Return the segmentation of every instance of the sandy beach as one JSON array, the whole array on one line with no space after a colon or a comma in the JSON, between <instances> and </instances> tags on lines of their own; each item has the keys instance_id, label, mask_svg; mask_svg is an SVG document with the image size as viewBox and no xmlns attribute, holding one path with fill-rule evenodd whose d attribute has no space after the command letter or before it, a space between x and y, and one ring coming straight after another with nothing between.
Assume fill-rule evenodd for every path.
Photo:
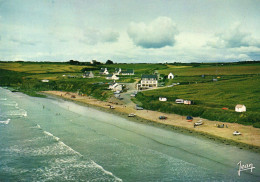
<instances>
[{"instance_id":1,"label":"sandy beach","mask_svg":"<svg viewBox=\"0 0 260 182\"><path fill-rule=\"evenodd\" d=\"M212 121L198 117L194 117L193 122L188 122L185 116L182 116L174 114L169 114L156 111L146 110L137 110L131 105L125 105L122 103L115 101L104 102L87 96L80 96L75 93L58 91L44 91L43 93L64 98L67 99L86 104L103 108L109 111L126 116L131 113L135 113L137 117L131 118L136 120L143 119L147 121L151 121L162 126L183 130L190 133L195 133L209 138L215 140L219 140L223 143L237 145L241 146L243 148L252 149L259 152L260 146L260 129L235 123L225 123L217 121ZM198 121L202 121L204 125L194 127L194 123ZM238 131L243 135L237 136L233 136L233 131ZM168 118L165 120L160 120L158 116L165 116ZM218 128L217 124L221 125L223 124L226 126L223 128ZM110 105L114 107L114 109L110 109Z\"/></svg>"}]
</instances>

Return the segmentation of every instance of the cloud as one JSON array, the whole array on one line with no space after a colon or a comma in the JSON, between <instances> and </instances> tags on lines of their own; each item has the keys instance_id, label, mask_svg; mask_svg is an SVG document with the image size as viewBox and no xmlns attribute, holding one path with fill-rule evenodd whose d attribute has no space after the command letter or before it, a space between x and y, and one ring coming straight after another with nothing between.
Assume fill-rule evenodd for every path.
<instances>
[{"instance_id":1,"label":"cloud","mask_svg":"<svg viewBox=\"0 0 260 182\"><path fill-rule=\"evenodd\" d=\"M27 45L34 46L38 43L40 42L36 41L24 40L22 40L15 38L10 38L9 40L12 42L17 43L21 45Z\"/></svg>"},{"instance_id":2,"label":"cloud","mask_svg":"<svg viewBox=\"0 0 260 182\"><path fill-rule=\"evenodd\" d=\"M252 35L251 33L241 31L241 24L237 23L236 23L228 29L228 30L224 32L218 33L215 35L214 40L209 41L207 45L208 45L214 48L229 48L248 47L252 46L259 47L260 47L260 40L255 39Z\"/></svg>"},{"instance_id":3,"label":"cloud","mask_svg":"<svg viewBox=\"0 0 260 182\"><path fill-rule=\"evenodd\" d=\"M177 27L176 26L170 18L166 17L159 17L153 21L149 24L141 23L136 23L132 22L129 26L127 31L128 35L137 46L140 46L144 48L161 48L167 46L173 46L175 43L175 37L178 33Z\"/></svg>"},{"instance_id":4,"label":"cloud","mask_svg":"<svg viewBox=\"0 0 260 182\"><path fill-rule=\"evenodd\" d=\"M118 41L119 35L119 33L111 30L102 30L102 31L95 29L87 29L83 34L83 38L82 42L89 44L96 44L100 42L114 42Z\"/></svg>"}]
</instances>

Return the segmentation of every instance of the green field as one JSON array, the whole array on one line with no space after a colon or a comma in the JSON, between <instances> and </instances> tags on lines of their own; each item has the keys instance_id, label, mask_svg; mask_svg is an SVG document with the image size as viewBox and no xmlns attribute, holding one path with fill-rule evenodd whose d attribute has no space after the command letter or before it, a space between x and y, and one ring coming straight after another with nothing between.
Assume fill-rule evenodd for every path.
<instances>
[{"instance_id":1,"label":"green field","mask_svg":"<svg viewBox=\"0 0 260 182\"><path fill-rule=\"evenodd\" d=\"M246 124L251 124L256 127L260 127L260 67L260 62L229 63L225 64L217 63L208 64L194 63L184 64L185 63L170 64L124 64L76 65L72 65L68 63L34 62L0 62L0 86L7 86L33 96L38 96L37 91L52 90L57 90L77 92L84 94L90 95L98 99L106 100L113 95L112 91L107 90L108 84L112 80L106 80L105 76L99 74L99 69L107 67L110 73L114 72L115 68L120 68L123 70L130 69L134 69L135 75L131 76L120 76L120 82L127 83L132 83L136 80L140 80L142 74L150 74L159 73L161 78L160 85L166 86L155 90L145 91L138 94L135 101L141 104L148 109L171 113L175 113L183 115L200 116L204 118L226 122L234 122ZM179 105L174 102L177 98L185 99L194 101L195 105ZM236 113L234 110L236 104L244 104L247 108L247 112L243 113ZM82 78L82 73L83 69L92 70L96 78ZM159 102L158 99L161 95L168 98L168 102ZM165 79L171 71L176 77L171 80ZM51 82L45 83L40 81L47 78ZM166 87L175 83L180 84L172 87ZM223 110L222 107L229 108L228 110ZM71 79L68 75L75 77ZM213 79L218 79L214 83Z\"/></svg>"},{"instance_id":2,"label":"green field","mask_svg":"<svg viewBox=\"0 0 260 182\"><path fill-rule=\"evenodd\" d=\"M174 86L172 87L146 91L139 93L136 98L142 106L148 109L157 110L164 112L180 114L183 115L200 116L207 119L225 122L234 122L246 124L252 124L257 127L260 127L259 122L260 112L260 75L256 74L254 75L248 75L232 77L228 79L215 82L212 81L204 83L199 83L192 82L192 84L180 85ZM248 112L240 113L235 112L235 106L238 104L242 104L246 106ZM176 99L194 100L194 105L175 104ZM167 97L168 101L166 102L161 102L157 99L162 96L163 97ZM224 107L229 109L227 110L223 110Z\"/></svg>"}]
</instances>

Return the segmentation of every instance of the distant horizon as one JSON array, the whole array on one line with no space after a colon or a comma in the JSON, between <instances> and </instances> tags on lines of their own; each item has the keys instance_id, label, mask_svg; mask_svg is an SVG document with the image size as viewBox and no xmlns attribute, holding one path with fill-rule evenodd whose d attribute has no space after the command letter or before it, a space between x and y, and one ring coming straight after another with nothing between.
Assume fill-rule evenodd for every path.
<instances>
[{"instance_id":1,"label":"distant horizon","mask_svg":"<svg viewBox=\"0 0 260 182\"><path fill-rule=\"evenodd\" d=\"M110 59L116 62L151 62L155 63L162 62L228 62L248 60L260 60L260 0L206 0L202 1L192 0L144 0L140 1L134 0L103 0L97 1L83 0L48 0L42 1L28 0L24 1L16 0L0 0L0 60L21 60L62 61L71 59L80 60L93 59L103 61Z\"/></svg>"},{"instance_id":2,"label":"distant horizon","mask_svg":"<svg viewBox=\"0 0 260 182\"><path fill-rule=\"evenodd\" d=\"M197 64L195 63L202 64L213 64L222 63L226 64L233 63L245 63L260 62L260 60L253 60L235 61L225 62L221 61L215 62L206 61L202 62L181 62L177 61L173 62L166 62L168 61L162 62L115 62L112 60L110 61L113 61L113 64ZM32 63L30 62L37 63L69 63L70 60L64 61L32 61L16 60L18 61L10 60L0 60L0 62L25 62ZM72 60L75 61L79 61L81 63L89 63L92 61L86 61ZM106 61L102 61L96 60L102 64L106 64Z\"/></svg>"}]
</instances>

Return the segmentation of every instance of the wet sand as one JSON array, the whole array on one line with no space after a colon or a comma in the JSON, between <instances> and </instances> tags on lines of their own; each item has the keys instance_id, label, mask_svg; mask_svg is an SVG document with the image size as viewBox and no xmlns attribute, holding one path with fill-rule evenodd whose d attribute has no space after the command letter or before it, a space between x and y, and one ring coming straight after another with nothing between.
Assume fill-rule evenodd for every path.
<instances>
[{"instance_id":1,"label":"wet sand","mask_svg":"<svg viewBox=\"0 0 260 182\"><path fill-rule=\"evenodd\" d=\"M86 104L96 108L122 116L134 121L142 122L150 124L169 129L173 129L177 131L182 132L194 134L200 136L206 137L212 140L218 141L226 144L227 145L235 145L241 148L245 149L249 149L253 151L260 152L260 129L235 123L225 123L217 121L212 121L205 119L203 119L195 116L192 122L188 122L185 116L181 116L176 114L169 114L156 111L146 110L135 110L132 105L123 105L122 103L111 100L111 102L106 102L102 101L86 96L80 96L74 93L69 92L55 91L45 91L42 93L48 94L77 102L78 103ZM198 121L202 121L204 125L194 127L194 123ZM233 131L238 131L243 135L237 136L233 136ZM168 118L165 120L160 120L158 116L163 116L162 115ZM225 128L219 128L215 125L225 124ZM127 117L131 113L136 114L136 117ZM114 109L110 109L110 105L114 107Z\"/></svg>"}]
</instances>

